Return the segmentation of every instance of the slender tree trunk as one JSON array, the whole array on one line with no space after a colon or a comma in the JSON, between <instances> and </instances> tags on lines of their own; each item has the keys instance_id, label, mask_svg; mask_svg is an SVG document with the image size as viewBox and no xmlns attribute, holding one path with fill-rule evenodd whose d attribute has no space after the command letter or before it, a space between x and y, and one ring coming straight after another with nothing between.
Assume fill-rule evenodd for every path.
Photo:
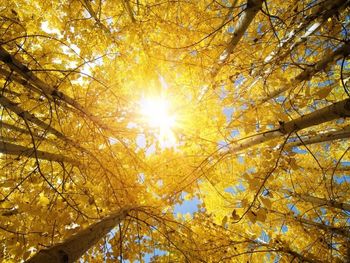
<instances>
[{"instance_id":1,"label":"slender tree trunk","mask_svg":"<svg viewBox=\"0 0 350 263\"><path fill-rule=\"evenodd\" d=\"M281 215L283 218L288 219L293 222L294 221L298 222L304 225L312 226L316 228L321 229L327 232L333 233L346 238L346 239L350 238L350 233L348 228L346 227L336 227L332 225L328 225L303 218L303 217L295 215L287 214L277 211L264 208L260 208L260 209L264 209L266 212Z\"/></svg>"},{"instance_id":2,"label":"slender tree trunk","mask_svg":"<svg viewBox=\"0 0 350 263\"><path fill-rule=\"evenodd\" d=\"M71 158L58 154L51 153L38 150L32 148L28 148L23 146L1 141L0 144L0 152L5 154L12 155L21 156L25 156L31 158L36 158L44 160L59 162L65 162L77 165L79 164L79 162Z\"/></svg>"},{"instance_id":3,"label":"slender tree trunk","mask_svg":"<svg viewBox=\"0 0 350 263\"><path fill-rule=\"evenodd\" d=\"M82 230L60 243L46 249L42 249L26 262L29 263L70 263L74 262L80 258L84 253L94 245L102 238L107 234L117 225L123 221L128 215L131 211L137 209L135 208L126 207L126 208L121 209L114 213L89 226L88 228Z\"/></svg>"},{"instance_id":4,"label":"slender tree trunk","mask_svg":"<svg viewBox=\"0 0 350 263\"><path fill-rule=\"evenodd\" d=\"M348 56L350 53L350 44L345 44L340 47L331 53L326 55L319 61L314 65L307 68L295 77L294 79L290 80L288 84L278 89L271 92L268 97L261 99L258 103L259 105L268 101L278 96L292 87L293 87L299 83L310 79L317 73L323 70L331 63L339 59L339 58Z\"/></svg>"},{"instance_id":5,"label":"slender tree trunk","mask_svg":"<svg viewBox=\"0 0 350 263\"><path fill-rule=\"evenodd\" d=\"M289 147L293 147L305 145L314 144L323 142L336 140L341 139L350 138L350 126L347 126L340 130L332 131L331 131L323 133L313 136L309 136L301 137L302 141L301 142L299 138L295 138L295 142L288 143L286 146Z\"/></svg>"},{"instance_id":6,"label":"slender tree trunk","mask_svg":"<svg viewBox=\"0 0 350 263\"><path fill-rule=\"evenodd\" d=\"M62 92L52 87L40 79L29 69L13 56L6 51L5 49L0 46L0 60L4 62L10 69L18 74L28 82L32 85L29 86L25 84L27 83L22 80L18 82L32 90L33 90L32 86L34 86L41 90L43 94L49 97L60 100L75 108L87 117L87 118L100 127L104 129L108 129L109 128L105 125L96 117L89 112L81 105L75 100ZM18 81L18 77L14 77L14 80ZM2 74L6 72L3 70Z\"/></svg>"},{"instance_id":7,"label":"slender tree trunk","mask_svg":"<svg viewBox=\"0 0 350 263\"><path fill-rule=\"evenodd\" d=\"M268 64L274 59L282 60L290 54L292 50L307 40L309 36L316 32L327 20L329 18L338 13L340 9L348 5L347 1L341 0L328 0L324 1L322 0L315 3L319 7L310 15L295 29L288 33L286 37L282 39L279 45L277 50L272 51L264 60L264 63ZM289 45L296 35L303 31L303 29L307 31L301 36L285 51L280 55L280 51L284 49Z\"/></svg>"},{"instance_id":8,"label":"slender tree trunk","mask_svg":"<svg viewBox=\"0 0 350 263\"><path fill-rule=\"evenodd\" d=\"M0 129L7 129L18 132L22 134L29 134L31 133L27 130L16 126L8 123L6 123L0 120Z\"/></svg>"},{"instance_id":9,"label":"slender tree trunk","mask_svg":"<svg viewBox=\"0 0 350 263\"><path fill-rule=\"evenodd\" d=\"M280 124L280 128L275 130L265 132L257 135L250 138L231 143L232 146L230 150L233 152L238 152L251 147L265 142L285 135L306 128L326 122L339 118L344 117L350 117L350 99L345 99L345 100L338 102L320 109L291 121Z\"/></svg>"},{"instance_id":10,"label":"slender tree trunk","mask_svg":"<svg viewBox=\"0 0 350 263\"><path fill-rule=\"evenodd\" d=\"M332 200L329 200L317 197L312 196L305 194L301 194L295 193L291 191L287 190L280 190L280 192L284 193L291 196L298 198L306 202L308 202L318 206L327 206L331 208L335 208L340 209L345 211L350 212L350 204L346 203L344 203Z\"/></svg>"},{"instance_id":11,"label":"slender tree trunk","mask_svg":"<svg viewBox=\"0 0 350 263\"><path fill-rule=\"evenodd\" d=\"M124 8L125 8L132 22L135 23L136 21L134 16L133 11L131 7L130 2L129 0L122 0Z\"/></svg>"},{"instance_id":12,"label":"slender tree trunk","mask_svg":"<svg viewBox=\"0 0 350 263\"><path fill-rule=\"evenodd\" d=\"M310 220L308 220L299 216L294 216L294 220L295 220L305 225L310 225L328 232L330 232L346 238L347 239L349 239L350 238L350 234L348 230L346 228L340 227L335 227L331 225L327 225L322 223L315 222Z\"/></svg>"},{"instance_id":13,"label":"slender tree trunk","mask_svg":"<svg viewBox=\"0 0 350 263\"><path fill-rule=\"evenodd\" d=\"M2 68L0 68L0 74L6 78L6 79L17 82L18 83L32 91L37 93L41 95L43 92L38 88L33 85L27 80L20 77L20 76L13 72L8 71ZM53 100L51 96L47 96L47 98L51 99L53 102Z\"/></svg>"},{"instance_id":14,"label":"slender tree trunk","mask_svg":"<svg viewBox=\"0 0 350 263\"><path fill-rule=\"evenodd\" d=\"M58 138L67 139L63 134L43 121L34 116L34 115L23 109L15 103L11 101L5 97L0 94L0 104L4 107L8 109L16 114L25 120L33 123L44 130L46 130L51 133L58 137Z\"/></svg>"},{"instance_id":15,"label":"slender tree trunk","mask_svg":"<svg viewBox=\"0 0 350 263\"><path fill-rule=\"evenodd\" d=\"M97 25L107 33L110 33L110 31L101 21L97 16L96 12L93 9L89 0L83 0L83 4L86 9L91 16L95 21Z\"/></svg>"},{"instance_id":16,"label":"slender tree trunk","mask_svg":"<svg viewBox=\"0 0 350 263\"><path fill-rule=\"evenodd\" d=\"M324 262L313 258L310 258L297 252L286 246L284 247L276 246L275 244L267 243L262 243L264 242L254 240L253 243L259 245L257 246L266 247L272 249L272 251L277 252L281 252L289 255L299 259L301 262L320 263ZM279 244L283 244L284 243L279 240Z\"/></svg>"},{"instance_id":17,"label":"slender tree trunk","mask_svg":"<svg viewBox=\"0 0 350 263\"><path fill-rule=\"evenodd\" d=\"M17 140L17 138L12 137L0 136L0 141L9 142L16 142Z\"/></svg>"},{"instance_id":18,"label":"slender tree trunk","mask_svg":"<svg viewBox=\"0 0 350 263\"><path fill-rule=\"evenodd\" d=\"M233 34L232 33L233 36L223 52L218 59L217 65L215 65L211 73L213 78L218 74L221 68L227 61L240 40L253 20L256 15L260 9L262 5L263 0L248 0L246 9L243 12L239 18L239 19L235 27Z\"/></svg>"}]
</instances>

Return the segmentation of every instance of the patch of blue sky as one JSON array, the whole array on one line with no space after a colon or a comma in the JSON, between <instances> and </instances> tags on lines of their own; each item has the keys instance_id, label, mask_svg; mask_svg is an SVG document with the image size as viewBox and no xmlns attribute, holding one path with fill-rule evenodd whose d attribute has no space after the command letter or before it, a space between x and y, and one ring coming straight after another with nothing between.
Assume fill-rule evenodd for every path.
<instances>
[{"instance_id":1,"label":"patch of blue sky","mask_svg":"<svg viewBox=\"0 0 350 263\"><path fill-rule=\"evenodd\" d=\"M273 263L277 263L281 261L282 256L278 254L274 254L275 257Z\"/></svg>"},{"instance_id":2,"label":"patch of blue sky","mask_svg":"<svg viewBox=\"0 0 350 263\"><path fill-rule=\"evenodd\" d=\"M342 183L350 184L350 175L344 175L346 174L339 176L334 176L334 181L338 184L344 184Z\"/></svg>"},{"instance_id":3,"label":"patch of blue sky","mask_svg":"<svg viewBox=\"0 0 350 263\"><path fill-rule=\"evenodd\" d=\"M289 143L299 141L299 138L293 137L291 137L287 139L287 143Z\"/></svg>"},{"instance_id":4,"label":"patch of blue sky","mask_svg":"<svg viewBox=\"0 0 350 263\"><path fill-rule=\"evenodd\" d=\"M308 151L299 147L293 147L292 150L292 152L300 154L304 154L308 153Z\"/></svg>"},{"instance_id":5,"label":"patch of blue sky","mask_svg":"<svg viewBox=\"0 0 350 263\"><path fill-rule=\"evenodd\" d=\"M313 52L317 52L309 48L306 48L305 50L305 54L306 56L310 56L312 53L316 54L318 54Z\"/></svg>"},{"instance_id":6,"label":"patch of blue sky","mask_svg":"<svg viewBox=\"0 0 350 263\"><path fill-rule=\"evenodd\" d=\"M198 206L203 202L197 197L193 197L192 199L188 200L184 200L184 199L187 194L186 192L182 192L181 195L181 199L182 197L183 201L180 205L180 203L175 204L174 208L174 212L173 210L175 216L178 214L183 214L181 215L188 214L193 215L194 213L198 211Z\"/></svg>"},{"instance_id":7,"label":"patch of blue sky","mask_svg":"<svg viewBox=\"0 0 350 263\"><path fill-rule=\"evenodd\" d=\"M246 173L251 174L255 173L257 170L255 167L251 167L247 169Z\"/></svg>"},{"instance_id":8,"label":"patch of blue sky","mask_svg":"<svg viewBox=\"0 0 350 263\"><path fill-rule=\"evenodd\" d=\"M163 250L159 249L156 248L152 253L148 253L143 256L143 262L148 263L148 262L152 262L152 258L156 257L157 256L163 256L168 254L168 252ZM140 261L136 261L134 262L141 263Z\"/></svg>"},{"instance_id":9,"label":"patch of blue sky","mask_svg":"<svg viewBox=\"0 0 350 263\"><path fill-rule=\"evenodd\" d=\"M154 152L155 154L156 148L156 147L154 143L149 147L147 148L145 152L145 156L147 157L153 154Z\"/></svg>"},{"instance_id":10,"label":"patch of blue sky","mask_svg":"<svg viewBox=\"0 0 350 263\"><path fill-rule=\"evenodd\" d=\"M258 239L261 243L262 240L264 243L268 243L270 242L270 238L267 233L263 230L262 230L261 234Z\"/></svg>"},{"instance_id":11,"label":"patch of blue sky","mask_svg":"<svg viewBox=\"0 0 350 263\"><path fill-rule=\"evenodd\" d=\"M328 143L324 143L324 146L323 147L326 152L328 152L330 149L330 145L332 144Z\"/></svg>"},{"instance_id":12,"label":"patch of blue sky","mask_svg":"<svg viewBox=\"0 0 350 263\"><path fill-rule=\"evenodd\" d=\"M194 57L198 55L198 51L196 50L192 50L191 52L190 50L190 55Z\"/></svg>"},{"instance_id":13,"label":"patch of blue sky","mask_svg":"<svg viewBox=\"0 0 350 263\"><path fill-rule=\"evenodd\" d=\"M136 138L136 143L139 148L145 148L146 146L146 138L144 134L138 134Z\"/></svg>"},{"instance_id":14,"label":"patch of blue sky","mask_svg":"<svg viewBox=\"0 0 350 263\"><path fill-rule=\"evenodd\" d=\"M240 191L242 192L246 190L246 189L242 183L241 181L237 186L236 184L236 188Z\"/></svg>"},{"instance_id":15,"label":"patch of blue sky","mask_svg":"<svg viewBox=\"0 0 350 263\"><path fill-rule=\"evenodd\" d=\"M241 164L245 163L244 162L244 156L240 155L237 156L237 161Z\"/></svg>"},{"instance_id":16,"label":"patch of blue sky","mask_svg":"<svg viewBox=\"0 0 350 263\"><path fill-rule=\"evenodd\" d=\"M235 109L234 107L224 107L223 110L223 114L224 114L226 118L226 122L228 123L230 122L232 118L232 114L234 113Z\"/></svg>"},{"instance_id":17,"label":"patch of blue sky","mask_svg":"<svg viewBox=\"0 0 350 263\"><path fill-rule=\"evenodd\" d=\"M140 184L143 184L145 181L145 177L144 173L139 173L137 177L138 177L137 180Z\"/></svg>"},{"instance_id":18,"label":"patch of blue sky","mask_svg":"<svg viewBox=\"0 0 350 263\"><path fill-rule=\"evenodd\" d=\"M226 98L228 94L228 92L225 87L225 85L221 85L220 90L219 96L220 100L222 100Z\"/></svg>"},{"instance_id":19,"label":"patch of blue sky","mask_svg":"<svg viewBox=\"0 0 350 263\"><path fill-rule=\"evenodd\" d=\"M224 191L228 193L235 194L238 192L231 186L224 189Z\"/></svg>"},{"instance_id":20,"label":"patch of blue sky","mask_svg":"<svg viewBox=\"0 0 350 263\"><path fill-rule=\"evenodd\" d=\"M288 207L294 214L299 215L300 213L300 212L295 205L296 204L287 204Z\"/></svg>"},{"instance_id":21,"label":"patch of blue sky","mask_svg":"<svg viewBox=\"0 0 350 263\"><path fill-rule=\"evenodd\" d=\"M230 193L234 195L240 192L246 191L245 190L245 188L243 184L242 183L241 181L240 183L239 183L236 185L228 187L224 189L225 192Z\"/></svg>"},{"instance_id":22,"label":"patch of blue sky","mask_svg":"<svg viewBox=\"0 0 350 263\"><path fill-rule=\"evenodd\" d=\"M248 109L248 105L246 104L244 104L240 106L240 110L244 110Z\"/></svg>"},{"instance_id":23,"label":"patch of blue sky","mask_svg":"<svg viewBox=\"0 0 350 263\"><path fill-rule=\"evenodd\" d=\"M334 82L335 81L328 79L330 80L321 81L317 83L319 84L317 84L319 88L327 87L333 84Z\"/></svg>"},{"instance_id":24,"label":"patch of blue sky","mask_svg":"<svg viewBox=\"0 0 350 263\"><path fill-rule=\"evenodd\" d=\"M290 65L290 63L284 63L281 65L282 71L286 71Z\"/></svg>"},{"instance_id":25,"label":"patch of blue sky","mask_svg":"<svg viewBox=\"0 0 350 263\"><path fill-rule=\"evenodd\" d=\"M222 140L218 142L218 150L223 151L228 151L230 147L229 148L229 143L223 140Z\"/></svg>"},{"instance_id":26,"label":"patch of blue sky","mask_svg":"<svg viewBox=\"0 0 350 263\"><path fill-rule=\"evenodd\" d=\"M247 79L241 74L235 79L234 84L235 87L238 87Z\"/></svg>"},{"instance_id":27,"label":"patch of blue sky","mask_svg":"<svg viewBox=\"0 0 350 263\"><path fill-rule=\"evenodd\" d=\"M108 138L110 144L113 145L117 143L119 141L115 138L111 137Z\"/></svg>"},{"instance_id":28,"label":"patch of blue sky","mask_svg":"<svg viewBox=\"0 0 350 263\"><path fill-rule=\"evenodd\" d=\"M281 232L284 233L288 232L288 226L284 224L283 224L281 228Z\"/></svg>"},{"instance_id":29,"label":"patch of blue sky","mask_svg":"<svg viewBox=\"0 0 350 263\"><path fill-rule=\"evenodd\" d=\"M240 135L240 133L238 129L234 129L230 131L232 132L230 134L231 138L234 138Z\"/></svg>"},{"instance_id":30,"label":"patch of blue sky","mask_svg":"<svg viewBox=\"0 0 350 263\"><path fill-rule=\"evenodd\" d=\"M283 103L285 101L286 97L282 95L278 96L276 99L275 97L275 101L279 103Z\"/></svg>"},{"instance_id":31,"label":"patch of blue sky","mask_svg":"<svg viewBox=\"0 0 350 263\"><path fill-rule=\"evenodd\" d=\"M335 123L339 124L343 124L345 121L345 119L343 118L341 118L335 121L337 122Z\"/></svg>"},{"instance_id":32,"label":"patch of blue sky","mask_svg":"<svg viewBox=\"0 0 350 263\"><path fill-rule=\"evenodd\" d=\"M275 127L275 125L273 124L268 124L266 125L268 129L274 129Z\"/></svg>"},{"instance_id":33,"label":"patch of blue sky","mask_svg":"<svg viewBox=\"0 0 350 263\"><path fill-rule=\"evenodd\" d=\"M263 26L263 23L259 23L257 29L257 33L260 35L264 34L264 31L262 30Z\"/></svg>"},{"instance_id":34,"label":"patch of blue sky","mask_svg":"<svg viewBox=\"0 0 350 263\"><path fill-rule=\"evenodd\" d=\"M159 179L159 181L158 179L156 183L158 187L163 187L164 183L162 179Z\"/></svg>"},{"instance_id":35,"label":"patch of blue sky","mask_svg":"<svg viewBox=\"0 0 350 263\"><path fill-rule=\"evenodd\" d=\"M229 33L233 33L234 31L234 25L233 27L232 25L228 27L227 32Z\"/></svg>"},{"instance_id":36,"label":"patch of blue sky","mask_svg":"<svg viewBox=\"0 0 350 263\"><path fill-rule=\"evenodd\" d=\"M349 167L350 165L350 161L344 160L340 162L341 167L342 166Z\"/></svg>"}]
</instances>

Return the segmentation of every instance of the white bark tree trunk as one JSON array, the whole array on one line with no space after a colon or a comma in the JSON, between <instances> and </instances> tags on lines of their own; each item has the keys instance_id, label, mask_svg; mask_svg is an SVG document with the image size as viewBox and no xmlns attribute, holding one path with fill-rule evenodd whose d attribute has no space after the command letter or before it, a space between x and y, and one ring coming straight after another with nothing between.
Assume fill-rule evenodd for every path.
<instances>
[{"instance_id":1,"label":"white bark tree trunk","mask_svg":"<svg viewBox=\"0 0 350 263\"><path fill-rule=\"evenodd\" d=\"M69 138L59 131L49 125L32 114L18 106L18 105L0 94L0 105L1 105L6 108L18 115L18 116L26 121L33 123L45 131L47 131L53 134L58 138L79 150L85 153L89 153L89 151L88 151L77 143ZM35 136L33 133L33 137Z\"/></svg>"},{"instance_id":2,"label":"white bark tree trunk","mask_svg":"<svg viewBox=\"0 0 350 263\"><path fill-rule=\"evenodd\" d=\"M79 111L95 124L104 129L108 129L109 128L105 125L96 117L87 110L75 100L62 92L52 87L40 79L29 69L13 56L6 51L5 49L0 46L0 61L2 61L12 70L18 74L32 85L28 86L23 83L23 80L18 82L31 90L33 85L34 86L41 90L46 96L61 100L74 108ZM18 81L18 78L14 77L15 80ZM3 70L2 74L5 72Z\"/></svg>"},{"instance_id":3,"label":"white bark tree trunk","mask_svg":"<svg viewBox=\"0 0 350 263\"><path fill-rule=\"evenodd\" d=\"M309 67L303 71L294 78L286 85L278 89L273 91L265 98L262 99L257 103L260 104L264 103L276 97L298 84L304 81L311 79L311 77L317 73L323 70L331 63L341 58L341 57L345 57L349 55L350 53L350 43L349 45L348 43L343 45L331 53L326 55L319 61L314 65Z\"/></svg>"},{"instance_id":4,"label":"white bark tree trunk","mask_svg":"<svg viewBox=\"0 0 350 263\"><path fill-rule=\"evenodd\" d=\"M107 33L108 33L109 35L110 31L101 21L97 16L96 12L93 9L89 0L84 0L82 1L83 5L91 16L95 21L97 25Z\"/></svg>"},{"instance_id":5,"label":"white bark tree trunk","mask_svg":"<svg viewBox=\"0 0 350 263\"><path fill-rule=\"evenodd\" d=\"M246 8L241 15L234 29L233 35L230 41L227 45L224 51L223 51L218 59L217 64L213 68L211 74L213 78L218 74L221 68L227 61L240 40L253 20L257 13L260 9L262 5L263 1L261 0L248 0Z\"/></svg>"},{"instance_id":6,"label":"white bark tree trunk","mask_svg":"<svg viewBox=\"0 0 350 263\"><path fill-rule=\"evenodd\" d=\"M261 133L249 138L234 142L229 143L232 145L230 149L231 152L238 152L256 145L276 138L281 137L287 134L298 131L302 129L310 127L342 117L350 117L350 99L345 99L345 100L338 102L320 109L291 121L280 124L279 129L274 130Z\"/></svg>"},{"instance_id":7,"label":"white bark tree trunk","mask_svg":"<svg viewBox=\"0 0 350 263\"><path fill-rule=\"evenodd\" d=\"M284 193L291 196L298 198L306 202L309 202L315 205L320 206L327 206L331 208L335 208L340 209L345 211L350 212L350 204L346 203L344 203L332 200L329 200L317 197L312 196L305 194L301 194L295 193L291 191L287 190L281 190L280 192Z\"/></svg>"},{"instance_id":8,"label":"white bark tree trunk","mask_svg":"<svg viewBox=\"0 0 350 263\"><path fill-rule=\"evenodd\" d=\"M307 136L301 137L302 141L301 142L299 138L295 138L296 141L287 144L286 147L293 147L305 145L314 144L323 142L336 140L341 139L350 138L350 126L347 126L340 130L332 131L331 131L323 133L317 134L319 135Z\"/></svg>"},{"instance_id":9,"label":"white bark tree trunk","mask_svg":"<svg viewBox=\"0 0 350 263\"><path fill-rule=\"evenodd\" d=\"M264 63L269 64L272 60L276 59L280 60L288 56L294 48L305 42L309 36L316 32L327 20L329 18L336 14L343 8L348 5L347 1L341 0L328 0L324 1L322 0L315 3L318 7L315 11L304 20L299 26L288 33L286 37L282 39L277 49L273 51L265 58ZM286 48L290 44L297 34L306 29L306 32L295 41L287 50L280 54L280 51Z\"/></svg>"},{"instance_id":10,"label":"white bark tree trunk","mask_svg":"<svg viewBox=\"0 0 350 263\"><path fill-rule=\"evenodd\" d=\"M42 249L26 262L29 263L70 263L74 262L80 258L84 253L94 245L117 225L121 222L127 217L129 212L137 208L126 207L106 217L73 235L60 243L46 249Z\"/></svg>"},{"instance_id":11,"label":"white bark tree trunk","mask_svg":"<svg viewBox=\"0 0 350 263\"><path fill-rule=\"evenodd\" d=\"M78 161L71 158L69 158L60 154L56 154L34 149L32 148L28 148L23 146L10 143L6 142L0 141L0 153L7 154L7 155L24 156L31 158L36 158L44 160L59 162L63 162L70 163L75 165L79 165Z\"/></svg>"},{"instance_id":12,"label":"white bark tree trunk","mask_svg":"<svg viewBox=\"0 0 350 263\"><path fill-rule=\"evenodd\" d=\"M44 130L46 130L54 135L59 138L65 139L69 140L62 133L57 130L36 117L32 114L18 106L17 104L11 101L5 97L1 95L0 96L0 104L4 107L15 113L17 115L25 120L33 123Z\"/></svg>"}]
</instances>

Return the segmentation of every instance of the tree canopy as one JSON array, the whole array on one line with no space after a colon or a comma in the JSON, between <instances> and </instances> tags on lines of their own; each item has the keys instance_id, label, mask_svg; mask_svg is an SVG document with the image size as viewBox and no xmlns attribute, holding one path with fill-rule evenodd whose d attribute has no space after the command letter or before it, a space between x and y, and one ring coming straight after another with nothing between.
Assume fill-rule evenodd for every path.
<instances>
[{"instance_id":1,"label":"tree canopy","mask_svg":"<svg viewBox=\"0 0 350 263\"><path fill-rule=\"evenodd\" d=\"M302 0L278 1L256 0L198 0L121 1L93 0L0 0L0 111L0 259L4 262L73 262L79 259L88 262L344 262L350 261L350 154L349 150L350 84L349 0Z\"/></svg>"}]
</instances>

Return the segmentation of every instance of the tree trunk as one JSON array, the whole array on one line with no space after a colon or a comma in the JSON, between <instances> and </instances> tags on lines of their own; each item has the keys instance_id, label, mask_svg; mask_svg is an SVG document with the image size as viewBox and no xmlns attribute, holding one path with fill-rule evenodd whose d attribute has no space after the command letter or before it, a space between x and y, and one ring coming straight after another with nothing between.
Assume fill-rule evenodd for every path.
<instances>
[{"instance_id":1,"label":"tree trunk","mask_svg":"<svg viewBox=\"0 0 350 263\"><path fill-rule=\"evenodd\" d=\"M0 120L0 129L7 129L18 132L22 134L26 134L30 135L30 132L26 129L21 128L11 124L7 123L4 122ZM35 136L37 135L32 135Z\"/></svg>"},{"instance_id":2,"label":"tree trunk","mask_svg":"<svg viewBox=\"0 0 350 263\"><path fill-rule=\"evenodd\" d=\"M345 100L335 103L321 109L315 111L306 115L300 117L300 118L281 124L280 129L281 133L287 134L309 127L343 117L350 117L350 99L345 99Z\"/></svg>"},{"instance_id":3,"label":"tree trunk","mask_svg":"<svg viewBox=\"0 0 350 263\"><path fill-rule=\"evenodd\" d=\"M336 227L332 225L328 225L323 223L316 222L302 217L297 215L292 215L288 213L284 213L277 211L264 208L260 208L260 209L264 209L266 212L281 215L284 219L288 219L292 222L295 221L300 223L303 225L313 226L313 227L324 230L324 231L339 235L347 239L350 238L350 233L348 229L348 227Z\"/></svg>"},{"instance_id":4,"label":"tree trunk","mask_svg":"<svg viewBox=\"0 0 350 263\"><path fill-rule=\"evenodd\" d=\"M257 13L260 9L262 5L263 1L261 0L248 0L246 9L243 11L239 19L232 35L234 35L233 36L223 52L218 59L217 65L215 65L211 73L213 78L218 74L220 70L224 63L228 60L234 49L246 31L249 25L250 25Z\"/></svg>"},{"instance_id":5,"label":"tree trunk","mask_svg":"<svg viewBox=\"0 0 350 263\"><path fill-rule=\"evenodd\" d=\"M233 152L237 152L265 142L300 130L306 128L326 122L339 118L344 117L350 117L350 99L345 99L345 100L338 102L320 109L291 121L280 124L280 128L275 130L265 132L252 137L247 139L242 139L241 141L231 142L232 146L230 150Z\"/></svg>"},{"instance_id":6,"label":"tree trunk","mask_svg":"<svg viewBox=\"0 0 350 263\"><path fill-rule=\"evenodd\" d=\"M51 133L55 135L56 137L64 139L67 139L62 133L57 130L36 117L32 114L18 106L17 103L15 103L11 101L5 97L0 94L0 104L4 107L8 109L16 114L21 118L25 120L33 123L44 130L46 130Z\"/></svg>"},{"instance_id":7,"label":"tree trunk","mask_svg":"<svg viewBox=\"0 0 350 263\"><path fill-rule=\"evenodd\" d=\"M309 136L301 137L302 141L301 142L299 138L295 138L295 142L288 143L286 146L290 148L299 146L312 144L341 139L349 138L350 136L350 126L347 126L340 130L332 131L331 131L323 133L313 136Z\"/></svg>"},{"instance_id":8,"label":"tree trunk","mask_svg":"<svg viewBox=\"0 0 350 263\"><path fill-rule=\"evenodd\" d=\"M12 72L6 70L2 68L0 68L0 74L6 78L6 79L17 82L18 83L36 93L42 95L43 92L38 88L33 85L27 80L22 78L18 75L12 71ZM48 96L46 97L52 101L53 101L52 97Z\"/></svg>"},{"instance_id":9,"label":"tree trunk","mask_svg":"<svg viewBox=\"0 0 350 263\"><path fill-rule=\"evenodd\" d=\"M12 155L21 156L25 156L31 158L36 158L44 160L59 162L65 162L77 165L79 165L79 162L71 158L66 157L62 155L58 154L51 153L38 150L32 148L28 148L23 146L10 143L6 142L0 142L0 152L5 154Z\"/></svg>"},{"instance_id":10,"label":"tree trunk","mask_svg":"<svg viewBox=\"0 0 350 263\"><path fill-rule=\"evenodd\" d=\"M346 203L338 202L333 200L329 200L317 197L312 196L305 194L301 194L295 193L291 191L287 190L280 190L280 192L284 193L291 196L298 198L306 202L308 202L318 206L327 206L331 208L335 208L340 209L345 211L350 212L350 204Z\"/></svg>"},{"instance_id":11,"label":"tree trunk","mask_svg":"<svg viewBox=\"0 0 350 263\"><path fill-rule=\"evenodd\" d=\"M42 249L26 262L29 263L71 263L77 260L89 249L94 245L102 238L107 234L117 225L125 219L129 215L127 214L136 208L125 207L106 217L73 235L62 242L52 246L46 249Z\"/></svg>"},{"instance_id":12,"label":"tree trunk","mask_svg":"<svg viewBox=\"0 0 350 263\"><path fill-rule=\"evenodd\" d=\"M91 16L95 21L97 25L107 33L110 34L110 30L103 24L97 16L96 12L93 9L89 1L90 0L84 0L82 1L85 8Z\"/></svg>"},{"instance_id":13,"label":"tree trunk","mask_svg":"<svg viewBox=\"0 0 350 263\"><path fill-rule=\"evenodd\" d=\"M89 151L88 151L77 143L67 137L62 133L57 130L27 111L18 106L17 104L11 101L0 94L0 104L4 107L15 113L21 118L25 120L33 123L44 130L49 132L53 134L58 138L67 143L71 145L82 152L89 153Z\"/></svg>"},{"instance_id":14,"label":"tree trunk","mask_svg":"<svg viewBox=\"0 0 350 263\"><path fill-rule=\"evenodd\" d=\"M342 0L330 0L322 1L322 0L315 3L318 7L315 11L304 20L297 28L292 30L286 37L282 39L277 51L273 51L264 59L264 63L268 64L274 59L282 60L290 54L292 50L298 46L306 41L308 37L317 31L327 20L329 18L338 13L340 9L349 4ZM287 47L299 32L306 30L306 32L300 37L284 52L280 56L276 57L280 52L282 50ZM311 22L313 22L311 26L309 26ZM307 30L305 28L309 27Z\"/></svg>"},{"instance_id":15,"label":"tree trunk","mask_svg":"<svg viewBox=\"0 0 350 263\"><path fill-rule=\"evenodd\" d=\"M26 85L23 80L18 82L32 90L32 86L34 86L41 90L46 96L61 100L62 101L73 107L82 113L89 119L100 127L104 129L108 129L108 127L99 121L99 119L90 113L81 105L77 101L58 90L52 87L43 81L33 74L34 73L13 56L6 51L5 49L0 46L0 60L7 64L9 68L18 74L31 84L30 86ZM15 80L18 81L18 77L14 77ZM3 70L2 74L6 72Z\"/></svg>"},{"instance_id":16,"label":"tree trunk","mask_svg":"<svg viewBox=\"0 0 350 263\"><path fill-rule=\"evenodd\" d=\"M340 47L331 53L326 55L314 65L307 68L295 77L294 79L290 80L288 84L278 89L271 92L268 97L261 99L258 103L259 105L268 101L271 99L276 97L298 84L304 81L311 79L312 76L319 72L323 70L331 63L339 59L339 58L348 56L350 53L350 44L345 44Z\"/></svg>"}]
</instances>

